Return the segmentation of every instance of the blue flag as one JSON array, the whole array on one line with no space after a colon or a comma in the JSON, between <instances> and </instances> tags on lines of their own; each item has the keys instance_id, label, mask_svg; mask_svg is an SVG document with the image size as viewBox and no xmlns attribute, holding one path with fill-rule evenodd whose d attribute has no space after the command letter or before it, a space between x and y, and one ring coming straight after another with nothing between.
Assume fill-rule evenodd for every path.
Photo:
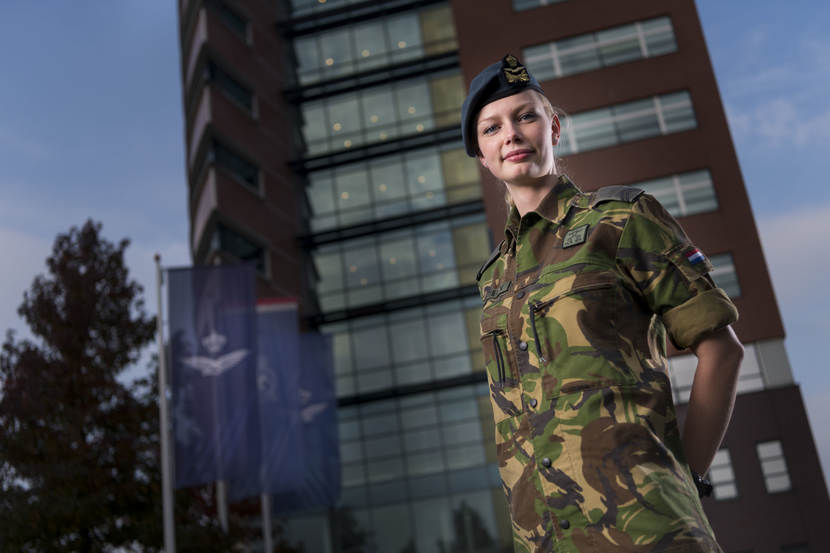
<instances>
[{"instance_id":1,"label":"blue flag","mask_svg":"<svg viewBox=\"0 0 830 553\"><path fill-rule=\"evenodd\" d=\"M260 467L260 440L256 374L255 272L253 266L247 264L168 270L168 277L171 378L175 462L175 487L180 488L220 480L232 480Z\"/></svg>"},{"instance_id":2,"label":"blue flag","mask_svg":"<svg viewBox=\"0 0 830 553\"><path fill-rule=\"evenodd\" d=\"M258 471L252 471L243 478L232 482L229 488L231 501L259 495L264 492L271 493L295 489L304 476L302 452L303 440L300 407L300 367L299 362L300 348L296 301L290 300L260 300L257 306L257 375L261 441L262 463Z\"/></svg>"},{"instance_id":3,"label":"blue flag","mask_svg":"<svg viewBox=\"0 0 830 553\"><path fill-rule=\"evenodd\" d=\"M291 489L275 489L272 504L275 513L287 513L306 509L336 505L340 491L340 465L336 410L337 403L334 386L332 341L330 336L318 333L302 333L300 337L300 369L299 386L300 414L302 433L302 449L298 454L298 460L302 463L303 477L294 484Z\"/></svg>"}]
</instances>

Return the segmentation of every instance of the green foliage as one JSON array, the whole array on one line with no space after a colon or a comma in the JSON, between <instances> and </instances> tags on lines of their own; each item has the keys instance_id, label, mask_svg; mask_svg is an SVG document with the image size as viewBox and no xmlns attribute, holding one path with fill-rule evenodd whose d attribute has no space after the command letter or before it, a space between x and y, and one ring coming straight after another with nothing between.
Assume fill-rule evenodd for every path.
<instances>
[{"instance_id":1,"label":"green foliage","mask_svg":"<svg viewBox=\"0 0 830 553\"><path fill-rule=\"evenodd\" d=\"M144 312L141 287L130 278L123 258L128 240L114 244L100 237L100 225L91 221L57 237L47 264L47 274L36 277L18 310L37 340L19 340L9 331L0 352L0 528L0 553L98 552L103 551L158 551L163 543L162 532L157 394L151 380L141 380L127 387L116 378L139 359L142 349L154 339L155 321ZM240 535L224 536L215 521L215 500L206 488L178 491L176 501L178 551L229 552Z\"/></svg>"}]
</instances>

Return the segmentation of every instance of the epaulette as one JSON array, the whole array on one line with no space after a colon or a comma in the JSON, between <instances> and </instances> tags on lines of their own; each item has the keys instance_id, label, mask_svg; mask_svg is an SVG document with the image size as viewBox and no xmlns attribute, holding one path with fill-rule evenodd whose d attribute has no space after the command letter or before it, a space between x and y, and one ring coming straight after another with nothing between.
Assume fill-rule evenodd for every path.
<instances>
[{"instance_id":1,"label":"epaulette","mask_svg":"<svg viewBox=\"0 0 830 553\"><path fill-rule=\"evenodd\" d=\"M501 248L504 243L503 239L498 245L491 253L489 257L486 261L481 267L478 271L476 277L476 281L478 282L486 269L499 257Z\"/></svg>"},{"instance_id":2,"label":"epaulette","mask_svg":"<svg viewBox=\"0 0 830 553\"><path fill-rule=\"evenodd\" d=\"M602 187L595 192L591 201L590 206L592 208L600 203L607 201L621 201L631 203L635 201L644 191L638 188L619 185Z\"/></svg>"}]
</instances>

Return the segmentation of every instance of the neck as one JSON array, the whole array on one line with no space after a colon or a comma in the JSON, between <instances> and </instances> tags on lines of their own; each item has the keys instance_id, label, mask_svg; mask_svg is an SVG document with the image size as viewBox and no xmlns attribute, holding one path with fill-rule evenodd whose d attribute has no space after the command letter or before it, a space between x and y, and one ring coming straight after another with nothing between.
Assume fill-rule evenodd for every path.
<instances>
[{"instance_id":1,"label":"neck","mask_svg":"<svg viewBox=\"0 0 830 553\"><path fill-rule=\"evenodd\" d=\"M520 216L524 216L527 213L536 209L540 203L556 185L559 177L557 174L549 174L528 184L524 183L514 183L504 182L513 202L517 209Z\"/></svg>"}]
</instances>

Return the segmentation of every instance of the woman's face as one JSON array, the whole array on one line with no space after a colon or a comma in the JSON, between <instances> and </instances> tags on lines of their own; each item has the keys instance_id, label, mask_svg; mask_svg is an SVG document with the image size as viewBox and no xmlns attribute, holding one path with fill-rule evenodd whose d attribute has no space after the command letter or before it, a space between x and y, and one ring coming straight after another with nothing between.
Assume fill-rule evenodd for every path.
<instances>
[{"instance_id":1,"label":"woman's face","mask_svg":"<svg viewBox=\"0 0 830 553\"><path fill-rule=\"evenodd\" d=\"M475 130L480 153L479 160L497 178L509 184L520 186L534 185L543 177L556 173L556 169L553 148L558 143L560 126L557 115L549 116L540 95L532 89L486 104L479 113Z\"/></svg>"}]
</instances>

